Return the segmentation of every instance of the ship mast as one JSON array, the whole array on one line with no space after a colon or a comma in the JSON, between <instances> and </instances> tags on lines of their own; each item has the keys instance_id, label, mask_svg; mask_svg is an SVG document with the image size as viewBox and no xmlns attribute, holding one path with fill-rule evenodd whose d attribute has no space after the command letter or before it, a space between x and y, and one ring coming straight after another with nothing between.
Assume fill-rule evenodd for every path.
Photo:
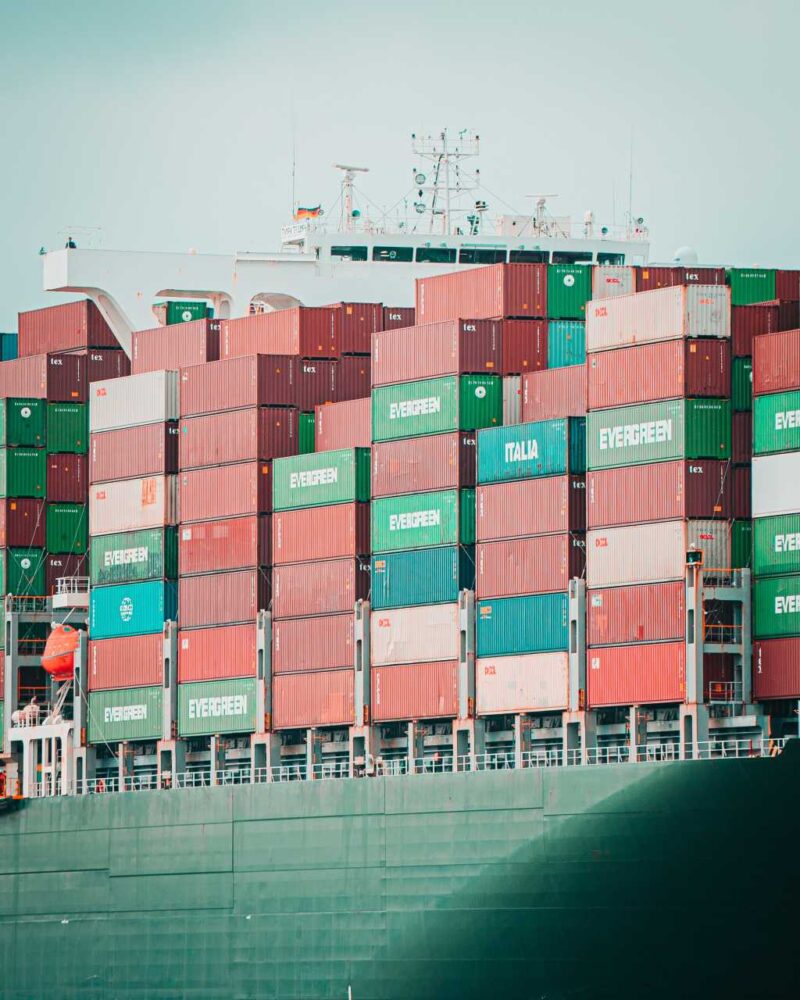
<instances>
[{"instance_id":1,"label":"ship mast","mask_svg":"<svg viewBox=\"0 0 800 1000\"><path fill-rule=\"evenodd\" d=\"M443 235L451 235L457 231L453 218L458 210L453 203L462 193L477 190L479 186L479 170L475 170L474 177L463 173L460 166L460 161L479 156L480 136L466 129L459 132L455 143L449 141L447 129L443 129L437 136L412 134L412 151L423 159L434 164L430 182L425 173L415 168L414 172L417 200L413 205L418 215L430 214L430 225L432 233L438 217L441 221L441 231ZM430 207L424 200L426 193L430 194ZM445 203L443 208L438 207L441 200Z\"/></svg>"},{"instance_id":2,"label":"ship mast","mask_svg":"<svg viewBox=\"0 0 800 1000\"><path fill-rule=\"evenodd\" d=\"M343 171L342 186L342 210L344 217L342 229L346 232L354 231L355 227L355 223L353 215L353 194L355 173L367 173L370 168L365 168L340 164L333 164L336 169Z\"/></svg>"}]
</instances>

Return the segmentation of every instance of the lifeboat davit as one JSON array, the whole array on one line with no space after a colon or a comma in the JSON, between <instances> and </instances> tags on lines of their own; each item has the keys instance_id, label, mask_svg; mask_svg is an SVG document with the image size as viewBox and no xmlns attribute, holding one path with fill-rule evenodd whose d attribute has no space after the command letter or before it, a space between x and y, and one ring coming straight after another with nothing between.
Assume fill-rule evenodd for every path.
<instances>
[{"instance_id":1,"label":"lifeboat davit","mask_svg":"<svg viewBox=\"0 0 800 1000\"><path fill-rule=\"evenodd\" d=\"M79 644L80 634L78 630L69 625L59 625L53 628L47 640L44 652L42 656L42 668L57 681L62 682L72 680L73 676L74 654Z\"/></svg>"}]
</instances>

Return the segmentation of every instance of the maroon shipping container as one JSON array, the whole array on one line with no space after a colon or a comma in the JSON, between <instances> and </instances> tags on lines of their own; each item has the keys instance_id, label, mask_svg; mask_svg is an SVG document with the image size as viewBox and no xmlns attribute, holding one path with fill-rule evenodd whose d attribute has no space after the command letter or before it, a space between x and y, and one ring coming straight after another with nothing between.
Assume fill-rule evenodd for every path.
<instances>
[{"instance_id":1,"label":"maroon shipping container","mask_svg":"<svg viewBox=\"0 0 800 1000\"><path fill-rule=\"evenodd\" d=\"M0 499L0 547L41 548L45 547L45 535L46 513L44 499ZM87 501L84 495L83 502Z\"/></svg>"},{"instance_id":2,"label":"maroon shipping container","mask_svg":"<svg viewBox=\"0 0 800 1000\"><path fill-rule=\"evenodd\" d=\"M83 355L59 353L29 356L3 362L0 366L0 397L21 397L44 398L52 402L85 402L87 398L86 361Z\"/></svg>"},{"instance_id":3,"label":"maroon shipping container","mask_svg":"<svg viewBox=\"0 0 800 1000\"><path fill-rule=\"evenodd\" d=\"M307 618L281 619L273 622L272 635L272 666L273 674L354 667L354 617L352 613Z\"/></svg>"},{"instance_id":4,"label":"maroon shipping container","mask_svg":"<svg viewBox=\"0 0 800 1000\"><path fill-rule=\"evenodd\" d=\"M587 370L585 365L578 365L527 373L522 378L522 422L557 419L573 416L585 416L587 411Z\"/></svg>"},{"instance_id":5,"label":"maroon shipping container","mask_svg":"<svg viewBox=\"0 0 800 1000\"><path fill-rule=\"evenodd\" d=\"M800 699L800 637L789 637L754 641L753 646L753 695L756 700L781 699Z\"/></svg>"},{"instance_id":6,"label":"maroon shipping container","mask_svg":"<svg viewBox=\"0 0 800 1000\"><path fill-rule=\"evenodd\" d=\"M163 634L159 633L89 641L87 686L90 691L161 685L163 681Z\"/></svg>"},{"instance_id":7,"label":"maroon shipping container","mask_svg":"<svg viewBox=\"0 0 800 1000\"><path fill-rule=\"evenodd\" d=\"M470 487L475 485L476 469L476 436L474 432L455 432L446 434L376 443L372 444L372 498L445 489Z\"/></svg>"},{"instance_id":8,"label":"maroon shipping container","mask_svg":"<svg viewBox=\"0 0 800 1000\"><path fill-rule=\"evenodd\" d=\"M315 448L318 452L359 447L371 447L371 397L322 405L315 408Z\"/></svg>"},{"instance_id":9,"label":"maroon shipping container","mask_svg":"<svg viewBox=\"0 0 800 1000\"><path fill-rule=\"evenodd\" d=\"M371 672L371 697L372 719L377 722L387 721L422 720L437 718L450 718L458 715L458 687L457 683L458 665L456 661L438 661L373 668Z\"/></svg>"},{"instance_id":10,"label":"maroon shipping container","mask_svg":"<svg viewBox=\"0 0 800 1000\"><path fill-rule=\"evenodd\" d=\"M753 391L755 395L773 393L800 388L800 329L796 329L754 338L752 375L753 381Z\"/></svg>"},{"instance_id":11,"label":"maroon shipping container","mask_svg":"<svg viewBox=\"0 0 800 1000\"><path fill-rule=\"evenodd\" d=\"M588 408L592 410L679 397L729 397L731 389L730 343L726 340L714 339L701 340L693 338L632 346L591 354L588 359Z\"/></svg>"},{"instance_id":12,"label":"maroon shipping container","mask_svg":"<svg viewBox=\"0 0 800 1000\"><path fill-rule=\"evenodd\" d=\"M800 325L800 302L783 302L773 301L731 307L731 326L732 348L734 356L753 356L753 337L765 334L794 329Z\"/></svg>"},{"instance_id":13,"label":"maroon shipping container","mask_svg":"<svg viewBox=\"0 0 800 1000\"><path fill-rule=\"evenodd\" d=\"M415 324L415 309L412 307L396 307L384 306L383 311L383 330L414 326Z\"/></svg>"},{"instance_id":14,"label":"maroon shipping container","mask_svg":"<svg viewBox=\"0 0 800 1000\"><path fill-rule=\"evenodd\" d=\"M330 305L340 311L340 353L345 354L369 354L371 350L372 336L375 332L383 330L383 307L381 303L357 303L343 302Z\"/></svg>"},{"instance_id":15,"label":"maroon shipping container","mask_svg":"<svg viewBox=\"0 0 800 1000\"><path fill-rule=\"evenodd\" d=\"M371 357L367 356L344 356L337 362L327 364L335 364L334 379L333 401L340 402L363 398L370 395L371 387ZM310 406L303 406L302 409L313 409L315 405L329 401L329 399L324 398L314 400Z\"/></svg>"},{"instance_id":16,"label":"maroon shipping container","mask_svg":"<svg viewBox=\"0 0 800 1000\"><path fill-rule=\"evenodd\" d=\"M683 639L686 627L685 588L683 581L590 590L587 594L587 639L589 646L619 645L640 642L654 642Z\"/></svg>"},{"instance_id":17,"label":"maroon shipping container","mask_svg":"<svg viewBox=\"0 0 800 1000\"><path fill-rule=\"evenodd\" d=\"M523 374L530 371L547 369L548 325L547 320L507 319L502 322L501 354L500 371L503 375Z\"/></svg>"},{"instance_id":18,"label":"maroon shipping container","mask_svg":"<svg viewBox=\"0 0 800 1000\"><path fill-rule=\"evenodd\" d=\"M611 646L588 651L587 701L590 708L620 705L645 705L683 702L685 695L685 644L681 641L652 644Z\"/></svg>"},{"instance_id":19,"label":"maroon shipping container","mask_svg":"<svg viewBox=\"0 0 800 1000\"><path fill-rule=\"evenodd\" d=\"M352 669L282 674L273 678L272 687L273 714L272 728L276 730L325 726L345 726L361 720L354 720L354 673Z\"/></svg>"},{"instance_id":20,"label":"maroon shipping container","mask_svg":"<svg viewBox=\"0 0 800 1000\"><path fill-rule=\"evenodd\" d=\"M724 268L667 266L655 266L646 265L635 269L635 279L636 291L643 291L670 286L692 284L723 285L726 283L726 272Z\"/></svg>"},{"instance_id":21,"label":"maroon shipping container","mask_svg":"<svg viewBox=\"0 0 800 1000\"><path fill-rule=\"evenodd\" d=\"M586 525L586 484L584 476L553 476L533 479L478 486L476 492L476 538L480 542L534 535L554 534L584 530Z\"/></svg>"},{"instance_id":22,"label":"maroon shipping container","mask_svg":"<svg viewBox=\"0 0 800 1000\"><path fill-rule=\"evenodd\" d=\"M235 465L194 470L182 473L179 478L179 507L181 523L204 521L250 514L270 513L272 505L272 487L271 464L267 462L249 462Z\"/></svg>"},{"instance_id":23,"label":"maroon shipping container","mask_svg":"<svg viewBox=\"0 0 800 1000\"><path fill-rule=\"evenodd\" d=\"M179 535L179 572L181 576L208 573L235 569L256 568L270 565L271 559L271 528L269 516L252 515L250 516L195 523L181 527Z\"/></svg>"},{"instance_id":24,"label":"maroon shipping container","mask_svg":"<svg viewBox=\"0 0 800 1000\"><path fill-rule=\"evenodd\" d=\"M250 622L255 622L259 611L268 609L270 600L270 583L268 574L260 569L248 569L182 577L179 581L179 602L181 627L187 629Z\"/></svg>"},{"instance_id":25,"label":"maroon shipping container","mask_svg":"<svg viewBox=\"0 0 800 1000\"><path fill-rule=\"evenodd\" d=\"M257 668L257 639L256 626L251 623L178 632L178 667L177 678L179 683L242 677L255 677Z\"/></svg>"},{"instance_id":26,"label":"maroon shipping container","mask_svg":"<svg viewBox=\"0 0 800 1000\"><path fill-rule=\"evenodd\" d=\"M264 407L251 408L193 417L180 420L179 461L181 470L258 460L266 460L294 455L298 449L298 411L294 408Z\"/></svg>"},{"instance_id":27,"label":"maroon shipping container","mask_svg":"<svg viewBox=\"0 0 800 1000\"><path fill-rule=\"evenodd\" d=\"M276 566L273 571L272 609L273 619L352 612L356 601L369 598L370 589L370 573L369 556L362 559L346 558Z\"/></svg>"},{"instance_id":28,"label":"maroon shipping container","mask_svg":"<svg viewBox=\"0 0 800 1000\"><path fill-rule=\"evenodd\" d=\"M776 273L776 288L775 293L777 299L795 302L800 301L800 270L778 270Z\"/></svg>"},{"instance_id":29,"label":"maroon shipping container","mask_svg":"<svg viewBox=\"0 0 800 1000\"><path fill-rule=\"evenodd\" d=\"M86 503L88 499L88 456L68 453L52 453L47 456L47 499L52 502L73 503Z\"/></svg>"},{"instance_id":30,"label":"maroon shipping container","mask_svg":"<svg viewBox=\"0 0 800 1000\"><path fill-rule=\"evenodd\" d=\"M104 349L106 350L97 350L81 351L80 354L85 358L86 370L86 380L87 384L99 381L104 381L115 378L129 376L131 372L131 363L124 351L120 350Z\"/></svg>"},{"instance_id":31,"label":"maroon shipping container","mask_svg":"<svg viewBox=\"0 0 800 1000\"><path fill-rule=\"evenodd\" d=\"M164 423L155 423L90 434L89 454L89 483L171 474L178 472L178 422L171 421Z\"/></svg>"},{"instance_id":32,"label":"maroon shipping container","mask_svg":"<svg viewBox=\"0 0 800 1000\"><path fill-rule=\"evenodd\" d=\"M50 596L57 591L57 581L62 578L78 576L88 576L88 562L86 554L60 554L56 555L46 555L45 562L46 596Z\"/></svg>"},{"instance_id":33,"label":"maroon shipping container","mask_svg":"<svg viewBox=\"0 0 800 1000\"><path fill-rule=\"evenodd\" d=\"M710 460L680 460L589 472L586 477L587 525L589 529L619 525L684 518L731 518L732 475L729 461Z\"/></svg>"},{"instance_id":34,"label":"maroon shipping container","mask_svg":"<svg viewBox=\"0 0 800 1000\"><path fill-rule=\"evenodd\" d=\"M274 565L340 558L356 558L361 554L370 552L370 514L369 503L349 503L274 513L272 521L273 535L272 553Z\"/></svg>"},{"instance_id":35,"label":"maroon shipping container","mask_svg":"<svg viewBox=\"0 0 800 1000\"><path fill-rule=\"evenodd\" d=\"M476 551L476 596L481 599L564 591L568 590L570 579L585 577L585 537L578 533L562 533L478 543Z\"/></svg>"},{"instance_id":36,"label":"maroon shipping container","mask_svg":"<svg viewBox=\"0 0 800 1000\"><path fill-rule=\"evenodd\" d=\"M501 370L501 350L503 325L500 321L473 319L455 319L423 325L376 333L372 339L372 380L374 387L450 375L485 373L496 374Z\"/></svg>"},{"instance_id":37,"label":"maroon shipping container","mask_svg":"<svg viewBox=\"0 0 800 1000\"><path fill-rule=\"evenodd\" d=\"M202 319L189 322L158 327L133 333L131 367L132 375L157 370L172 370L218 360L220 347L220 320Z\"/></svg>"},{"instance_id":38,"label":"maroon shipping container","mask_svg":"<svg viewBox=\"0 0 800 1000\"><path fill-rule=\"evenodd\" d=\"M744 464L752 461L752 411L732 413L732 462L739 464Z\"/></svg>"},{"instance_id":39,"label":"maroon shipping container","mask_svg":"<svg viewBox=\"0 0 800 1000\"><path fill-rule=\"evenodd\" d=\"M85 348L119 347L117 340L95 304L90 299L19 313L18 352L20 357Z\"/></svg>"},{"instance_id":40,"label":"maroon shipping container","mask_svg":"<svg viewBox=\"0 0 800 1000\"><path fill-rule=\"evenodd\" d=\"M751 465L742 465L733 467L731 471L732 485L732 507L731 516L735 519L750 519L752 515L751 494Z\"/></svg>"},{"instance_id":41,"label":"maroon shipping container","mask_svg":"<svg viewBox=\"0 0 800 1000\"><path fill-rule=\"evenodd\" d=\"M467 316L478 318L545 318L547 314L547 264L498 264L416 279L416 316L418 324L430 323Z\"/></svg>"},{"instance_id":42,"label":"maroon shipping container","mask_svg":"<svg viewBox=\"0 0 800 1000\"><path fill-rule=\"evenodd\" d=\"M339 309L330 307L296 307L234 319L221 320L220 357L225 358L261 353L298 356L308 358L337 358L341 352L341 313Z\"/></svg>"}]
</instances>

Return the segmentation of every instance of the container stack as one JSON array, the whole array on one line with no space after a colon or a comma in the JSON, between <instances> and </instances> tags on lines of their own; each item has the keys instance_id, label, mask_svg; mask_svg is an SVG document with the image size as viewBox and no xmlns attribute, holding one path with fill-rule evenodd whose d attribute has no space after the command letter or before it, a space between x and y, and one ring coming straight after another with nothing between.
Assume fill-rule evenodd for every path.
<instances>
[{"instance_id":1,"label":"container stack","mask_svg":"<svg viewBox=\"0 0 800 1000\"><path fill-rule=\"evenodd\" d=\"M177 370L184 367L201 364L219 359L220 320L201 318L134 332L132 336L132 357L131 368L133 375L156 370Z\"/></svg>"},{"instance_id":2,"label":"container stack","mask_svg":"<svg viewBox=\"0 0 800 1000\"><path fill-rule=\"evenodd\" d=\"M46 533L45 594L54 593L58 577L84 575L86 554L88 547L88 493L89 405L82 402L52 402L47 404Z\"/></svg>"},{"instance_id":3,"label":"container stack","mask_svg":"<svg viewBox=\"0 0 800 1000\"><path fill-rule=\"evenodd\" d=\"M685 636L684 582L687 551L701 550L706 568L730 567L731 552L730 291L723 285L672 285L591 304L587 324L588 366L587 471L588 703L591 708L682 702L685 694Z\"/></svg>"}]
</instances>

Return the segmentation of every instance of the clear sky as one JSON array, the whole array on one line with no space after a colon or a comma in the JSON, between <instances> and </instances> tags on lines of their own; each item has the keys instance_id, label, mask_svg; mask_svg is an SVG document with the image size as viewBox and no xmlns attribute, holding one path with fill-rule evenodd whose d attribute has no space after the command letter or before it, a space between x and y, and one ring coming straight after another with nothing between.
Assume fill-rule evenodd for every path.
<instances>
[{"instance_id":1,"label":"clear sky","mask_svg":"<svg viewBox=\"0 0 800 1000\"><path fill-rule=\"evenodd\" d=\"M659 4L610 0L481 0L136 0L0 0L0 329L15 329L16 312L61 300L42 292L39 246L58 247L70 231L82 245L137 249L221 251L274 249L291 207L292 131L296 137L296 191L299 202L332 207L338 195L337 160L371 167L362 189L378 205L390 206L408 189L414 160L408 145L411 131L474 128L482 137L481 173L488 188L521 213L530 208L529 192L558 192L553 210L578 217L590 206L604 220L627 207L629 147L634 136L633 208L652 228L652 257L667 260L678 245L693 244L704 262L800 266L797 45L800 5L794 0L680 0Z\"/></svg>"}]
</instances>

